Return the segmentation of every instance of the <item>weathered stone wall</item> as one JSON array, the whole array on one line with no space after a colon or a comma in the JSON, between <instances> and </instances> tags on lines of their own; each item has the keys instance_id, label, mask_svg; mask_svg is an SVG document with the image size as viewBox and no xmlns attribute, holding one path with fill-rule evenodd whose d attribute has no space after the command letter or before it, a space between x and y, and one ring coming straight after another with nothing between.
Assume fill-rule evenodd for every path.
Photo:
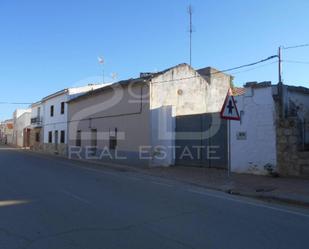
<instances>
[{"instance_id":1,"label":"weathered stone wall","mask_svg":"<svg viewBox=\"0 0 309 249\"><path fill-rule=\"evenodd\" d=\"M47 143L43 144L44 153L45 152L49 154L55 154L63 156L66 156L67 154L67 145L65 144L58 144L56 149L56 145L52 143Z\"/></svg>"},{"instance_id":2,"label":"weathered stone wall","mask_svg":"<svg viewBox=\"0 0 309 249\"><path fill-rule=\"evenodd\" d=\"M309 177L309 152L305 151L304 122L308 116L309 112L308 102L309 104L309 90L304 88L285 86L283 94L283 101L276 101L277 114L277 149L278 167L280 175L290 176ZM282 107L284 110L282 113Z\"/></svg>"},{"instance_id":3,"label":"weathered stone wall","mask_svg":"<svg viewBox=\"0 0 309 249\"><path fill-rule=\"evenodd\" d=\"M40 128L33 128L35 129L31 129L30 134L30 149L34 151L42 151L43 149L43 130ZM36 133L39 133L40 135L40 140L38 143L36 140Z\"/></svg>"},{"instance_id":4,"label":"weathered stone wall","mask_svg":"<svg viewBox=\"0 0 309 249\"><path fill-rule=\"evenodd\" d=\"M282 119L278 121L277 128L277 159L279 172L281 175L292 176L301 176L301 165L302 161L299 155L299 151L301 140L301 129L300 124L298 118L294 118L290 117L291 118Z\"/></svg>"}]
</instances>

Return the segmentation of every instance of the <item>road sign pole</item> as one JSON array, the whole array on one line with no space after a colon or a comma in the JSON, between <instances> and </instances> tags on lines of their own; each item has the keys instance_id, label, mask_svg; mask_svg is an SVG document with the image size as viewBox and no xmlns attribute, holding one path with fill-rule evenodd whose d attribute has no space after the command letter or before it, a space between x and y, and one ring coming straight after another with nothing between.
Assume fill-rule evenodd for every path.
<instances>
[{"instance_id":1,"label":"road sign pole","mask_svg":"<svg viewBox=\"0 0 309 249\"><path fill-rule=\"evenodd\" d=\"M228 177L230 177L231 173L231 125L230 120L240 120L240 115L239 115L235 100L234 99L233 94L231 89L229 89L222 107L220 114L221 118L227 120L227 144L227 148L228 166L227 164Z\"/></svg>"}]
</instances>

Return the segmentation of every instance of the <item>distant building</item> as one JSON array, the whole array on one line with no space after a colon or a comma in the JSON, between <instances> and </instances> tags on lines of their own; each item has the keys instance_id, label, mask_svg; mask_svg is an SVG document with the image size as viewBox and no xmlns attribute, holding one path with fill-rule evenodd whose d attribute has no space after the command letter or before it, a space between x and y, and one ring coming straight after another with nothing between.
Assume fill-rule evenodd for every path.
<instances>
[{"instance_id":1,"label":"distant building","mask_svg":"<svg viewBox=\"0 0 309 249\"><path fill-rule=\"evenodd\" d=\"M14 112L13 117L13 134L12 143L14 146L21 147L29 147L29 142L30 136L29 132L31 132L26 128L30 125L31 113L31 109L18 109Z\"/></svg>"},{"instance_id":2,"label":"distant building","mask_svg":"<svg viewBox=\"0 0 309 249\"><path fill-rule=\"evenodd\" d=\"M2 122L0 122L0 142L6 144L12 144L13 134L13 119L9 119Z\"/></svg>"},{"instance_id":3,"label":"distant building","mask_svg":"<svg viewBox=\"0 0 309 249\"><path fill-rule=\"evenodd\" d=\"M44 132L43 125L43 118L44 112L43 105L41 101L40 101L31 105L31 123L29 127L30 131L30 142L29 140L30 145L29 147L33 150L43 150L43 137L44 135L43 130Z\"/></svg>"}]
</instances>

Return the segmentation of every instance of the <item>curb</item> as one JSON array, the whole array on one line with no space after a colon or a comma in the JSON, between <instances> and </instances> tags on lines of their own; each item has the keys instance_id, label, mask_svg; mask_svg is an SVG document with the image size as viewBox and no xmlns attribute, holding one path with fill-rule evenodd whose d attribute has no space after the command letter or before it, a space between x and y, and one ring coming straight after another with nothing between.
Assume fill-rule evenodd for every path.
<instances>
[{"instance_id":1,"label":"curb","mask_svg":"<svg viewBox=\"0 0 309 249\"><path fill-rule=\"evenodd\" d=\"M270 202L272 201L275 202L283 203L287 204L300 206L304 207L309 208L309 201L305 201L298 199L293 198L283 197L279 195L269 194L258 194L253 192L251 193L239 191L238 192L236 191L230 190L225 192L232 195L236 195L258 199Z\"/></svg>"}]
</instances>

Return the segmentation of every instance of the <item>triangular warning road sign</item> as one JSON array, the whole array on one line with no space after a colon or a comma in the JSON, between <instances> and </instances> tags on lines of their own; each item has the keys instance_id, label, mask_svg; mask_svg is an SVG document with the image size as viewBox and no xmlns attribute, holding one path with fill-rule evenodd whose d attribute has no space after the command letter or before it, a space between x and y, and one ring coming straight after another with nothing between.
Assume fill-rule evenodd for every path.
<instances>
[{"instance_id":1,"label":"triangular warning road sign","mask_svg":"<svg viewBox=\"0 0 309 249\"><path fill-rule=\"evenodd\" d=\"M231 89L229 89L225 100L221 110L221 118L229 120L240 120L240 118L236 104L233 96L232 93Z\"/></svg>"}]
</instances>

